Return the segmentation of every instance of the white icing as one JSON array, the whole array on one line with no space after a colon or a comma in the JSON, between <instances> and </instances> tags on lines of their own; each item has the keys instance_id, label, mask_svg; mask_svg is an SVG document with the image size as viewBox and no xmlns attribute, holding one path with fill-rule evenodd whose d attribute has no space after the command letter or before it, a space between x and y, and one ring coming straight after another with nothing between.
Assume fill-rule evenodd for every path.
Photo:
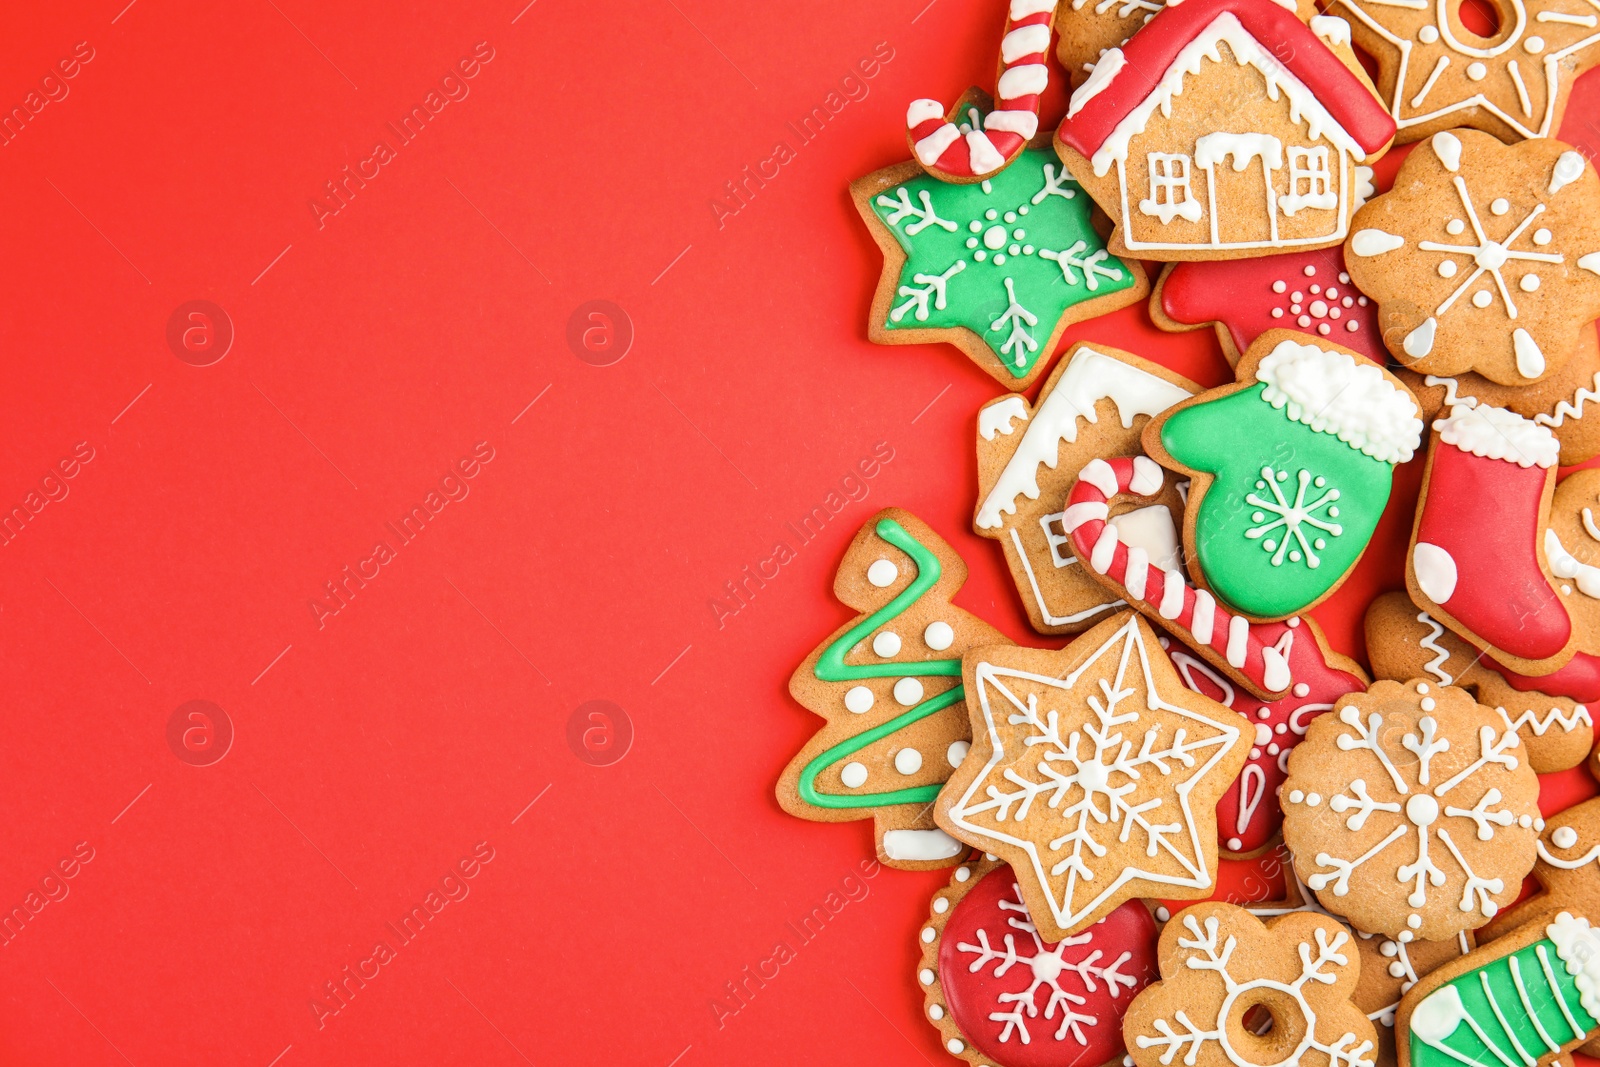
<instances>
[{"instance_id":1,"label":"white icing","mask_svg":"<svg viewBox=\"0 0 1600 1067\"><path fill-rule=\"evenodd\" d=\"M1346 20L1337 16L1317 15L1310 19L1309 26L1316 35L1331 46L1349 46L1351 42L1351 28Z\"/></svg>"},{"instance_id":2,"label":"white icing","mask_svg":"<svg viewBox=\"0 0 1600 1067\"><path fill-rule=\"evenodd\" d=\"M852 789L861 787L867 781L868 775L867 768L859 762L852 761L843 767L840 774L843 785Z\"/></svg>"},{"instance_id":3,"label":"white icing","mask_svg":"<svg viewBox=\"0 0 1600 1067\"><path fill-rule=\"evenodd\" d=\"M1580 1002L1591 1017L1600 1018L1600 937L1590 926L1588 919L1562 911L1546 929L1546 935L1555 944L1558 955L1566 967L1567 973L1573 976L1580 994Z\"/></svg>"},{"instance_id":4,"label":"white icing","mask_svg":"<svg viewBox=\"0 0 1600 1067\"><path fill-rule=\"evenodd\" d=\"M1093 459L1080 470L1079 479L1092 485L1103 497L1108 499L1117 495L1119 488L1115 472L1106 461L1097 457Z\"/></svg>"},{"instance_id":5,"label":"white icing","mask_svg":"<svg viewBox=\"0 0 1600 1067\"><path fill-rule=\"evenodd\" d=\"M924 640L928 647L935 651L943 651L951 647L954 639L954 630L946 621L934 621L927 626L924 632Z\"/></svg>"},{"instance_id":6,"label":"white icing","mask_svg":"<svg viewBox=\"0 0 1600 1067\"><path fill-rule=\"evenodd\" d=\"M1030 55L1044 53L1048 47L1051 33L1049 24L1040 23L1016 28L1004 35L1001 44L1001 57L1004 64L1012 64Z\"/></svg>"},{"instance_id":7,"label":"white icing","mask_svg":"<svg viewBox=\"0 0 1600 1067\"><path fill-rule=\"evenodd\" d=\"M1033 15L1054 11L1057 0L1010 0L1008 15L1010 21L1014 22Z\"/></svg>"},{"instance_id":8,"label":"white icing","mask_svg":"<svg viewBox=\"0 0 1600 1067\"><path fill-rule=\"evenodd\" d=\"M1248 650L1249 623L1241 616L1232 616L1229 621L1228 642L1225 655L1228 663L1235 668L1243 668Z\"/></svg>"},{"instance_id":9,"label":"white icing","mask_svg":"<svg viewBox=\"0 0 1600 1067\"><path fill-rule=\"evenodd\" d=\"M907 677L897 681L893 688L893 695L896 701L902 705L908 707L918 703L923 699L924 689L922 684L917 678Z\"/></svg>"},{"instance_id":10,"label":"white icing","mask_svg":"<svg viewBox=\"0 0 1600 1067\"><path fill-rule=\"evenodd\" d=\"M1519 374L1524 377L1532 379L1540 376L1544 373L1546 366L1545 358L1539 346L1525 329L1518 327L1513 332L1513 343L1516 366Z\"/></svg>"},{"instance_id":11,"label":"white icing","mask_svg":"<svg viewBox=\"0 0 1600 1067\"><path fill-rule=\"evenodd\" d=\"M1003 109L990 112L984 119L983 125L986 130L1012 132L1027 140L1031 140L1037 133L1039 117L1035 112L1018 109L1014 110Z\"/></svg>"},{"instance_id":12,"label":"white icing","mask_svg":"<svg viewBox=\"0 0 1600 1067\"><path fill-rule=\"evenodd\" d=\"M876 635L873 640L872 647L875 654L883 658L891 658L899 653L902 643L900 637L891 631L883 631Z\"/></svg>"},{"instance_id":13,"label":"white icing","mask_svg":"<svg viewBox=\"0 0 1600 1067\"><path fill-rule=\"evenodd\" d=\"M1448 417L1434 422L1433 427L1445 443L1480 457L1513 462L1524 468L1536 465L1543 468L1556 466L1561 445L1551 431L1504 408L1481 405L1469 408L1463 404L1450 408Z\"/></svg>"},{"instance_id":14,"label":"white icing","mask_svg":"<svg viewBox=\"0 0 1600 1067\"><path fill-rule=\"evenodd\" d=\"M1209 645L1214 635L1216 607L1214 598L1206 590L1196 590L1194 608L1192 615L1191 635L1198 645ZM1176 573L1175 569L1168 573Z\"/></svg>"},{"instance_id":15,"label":"white icing","mask_svg":"<svg viewBox=\"0 0 1600 1067\"><path fill-rule=\"evenodd\" d=\"M1116 530L1119 539L1132 550L1138 548L1144 552L1148 563L1152 562L1162 570L1174 570L1181 566L1180 541L1170 511L1165 505L1153 505L1126 512L1110 519L1108 525Z\"/></svg>"},{"instance_id":16,"label":"white icing","mask_svg":"<svg viewBox=\"0 0 1600 1067\"><path fill-rule=\"evenodd\" d=\"M1147 456L1140 455L1133 458L1134 473L1129 483L1129 491L1144 496L1154 496L1164 485L1164 473L1161 467Z\"/></svg>"},{"instance_id":17,"label":"white icing","mask_svg":"<svg viewBox=\"0 0 1600 1067\"><path fill-rule=\"evenodd\" d=\"M933 166L942 154L961 137L960 130L952 123L946 123L927 136L917 141L913 146L915 154L919 162L926 166Z\"/></svg>"},{"instance_id":18,"label":"white icing","mask_svg":"<svg viewBox=\"0 0 1600 1067\"><path fill-rule=\"evenodd\" d=\"M958 740L949 745L946 752L947 763L953 768L959 767L966 757L970 750L970 742L963 740Z\"/></svg>"},{"instance_id":19,"label":"white icing","mask_svg":"<svg viewBox=\"0 0 1600 1067\"><path fill-rule=\"evenodd\" d=\"M1196 140L1194 158L1196 164L1209 169L1232 158L1232 165L1235 172L1245 170L1253 158L1260 158L1269 170L1281 169L1283 165L1282 141L1274 135L1261 133L1234 133L1220 132L1203 135Z\"/></svg>"},{"instance_id":20,"label":"white icing","mask_svg":"<svg viewBox=\"0 0 1600 1067\"><path fill-rule=\"evenodd\" d=\"M1022 397L1012 395L990 404L980 410L979 421L979 433L986 440L993 440L997 434L1009 436L1013 431L1013 421L1027 421L1028 417L1027 404Z\"/></svg>"},{"instance_id":21,"label":"white icing","mask_svg":"<svg viewBox=\"0 0 1600 1067\"><path fill-rule=\"evenodd\" d=\"M1436 156L1447 171L1454 172L1459 170L1462 149L1461 142L1454 134L1447 132L1441 132L1434 135L1430 143Z\"/></svg>"},{"instance_id":22,"label":"white icing","mask_svg":"<svg viewBox=\"0 0 1600 1067\"><path fill-rule=\"evenodd\" d=\"M908 129L914 128L924 122L934 119L943 119L945 114L944 106L937 100L924 98L915 100L908 107L906 120Z\"/></svg>"},{"instance_id":23,"label":"white icing","mask_svg":"<svg viewBox=\"0 0 1600 1067\"><path fill-rule=\"evenodd\" d=\"M1106 52L1094 66L1088 78L1073 93L1069 104L1068 119L1072 118L1091 100L1105 89L1126 64L1126 57L1119 46Z\"/></svg>"},{"instance_id":24,"label":"white icing","mask_svg":"<svg viewBox=\"0 0 1600 1067\"><path fill-rule=\"evenodd\" d=\"M1184 592L1187 587L1182 574L1176 570L1167 570L1163 572L1162 597L1157 611L1161 617L1169 620L1177 618L1182 612L1184 601Z\"/></svg>"},{"instance_id":25,"label":"white icing","mask_svg":"<svg viewBox=\"0 0 1600 1067\"><path fill-rule=\"evenodd\" d=\"M1427 542L1419 542L1412 548L1411 559L1413 572L1423 594L1437 604L1447 603L1452 596L1458 580L1458 572L1453 557L1445 549Z\"/></svg>"},{"instance_id":26,"label":"white icing","mask_svg":"<svg viewBox=\"0 0 1600 1067\"><path fill-rule=\"evenodd\" d=\"M868 582L877 587L882 588L892 585L899 576L898 568L893 561L886 559L879 559L869 566L867 573Z\"/></svg>"},{"instance_id":27,"label":"white icing","mask_svg":"<svg viewBox=\"0 0 1600 1067\"><path fill-rule=\"evenodd\" d=\"M1362 453L1384 462L1397 463L1409 460L1420 442L1423 425L1416 402L1407 390L1393 382L1375 365L1342 352L1287 340L1281 342L1259 363L1255 378L1266 385L1261 399L1317 432L1329 433Z\"/></svg>"},{"instance_id":28,"label":"white icing","mask_svg":"<svg viewBox=\"0 0 1600 1067\"><path fill-rule=\"evenodd\" d=\"M884 856L892 860L923 861L947 859L961 854L963 847L961 843L941 830L910 830L903 829L886 831L883 837Z\"/></svg>"},{"instance_id":29,"label":"white icing","mask_svg":"<svg viewBox=\"0 0 1600 1067\"><path fill-rule=\"evenodd\" d=\"M847 691L844 698L844 703L847 710L856 714L862 714L870 710L875 702L875 698L872 690L864 686L857 685Z\"/></svg>"},{"instance_id":30,"label":"white icing","mask_svg":"<svg viewBox=\"0 0 1600 1067\"><path fill-rule=\"evenodd\" d=\"M1432 351L1437 325L1436 319L1431 316L1407 334L1402 343L1403 351L1414 359L1424 358Z\"/></svg>"},{"instance_id":31,"label":"white icing","mask_svg":"<svg viewBox=\"0 0 1600 1067\"><path fill-rule=\"evenodd\" d=\"M1036 501L1039 497L1038 471L1041 464L1055 469L1059 460L1061 442L1075 443L1081 418L1092 424L1099 420L1095 408L1097 400L1108 397L1115 403L1124 428L1131 428L1137 415L1155 415L1192 395L1189 390L1088 347L1079 349L1049 393L1042 399L1014 453L980 507L975 520L979 528L1000 528L1003 524L1002 513L1015 514L1018 494Z\"/></svg>"},{"instance_id":32,"label":"white icing","mask_svg":"<svg viewBox=\"0 0 1600 1067\"><path fill-rule=\"evenodd\" d=\"M1584 157L1576 151L1568 150L1561 154L1554 165L1548 191L1549 195L1555 195L1564 187L1582 176L1586 163Z\"/></svg>"},{"instance_id":33,"label":"white icing","mask_svg":"<svg viewBox=\"0 0 1600 1067\"><path fill-rule=\"evenodd\" d=\"M903 775L909 775L914 774L922 768L923 758L919 750L912 748L902 748L895 754L894 763L896 770Z\"/></svg>"},{"instance_id":34,"label":"white icing","mask_svg":"<svg viewBox=\"0 0 1600 1067\"><path fill-rule=\"evenodd\" d=\"M1105 574L1113 562L1115 550L1119 543L1119 535L1115 525L1107 523L1102 530L1091 553L1090 565L1097 574Z\"/></svg>"},{"instance_id":35,"label":"white icing","mask_svg":"<svg viewBox=\"0 0 1600 1067\"><path fill-rule=\"evenodd\" d=\"M1392 251L1404 245L1405 241L1402 236L1389 233L1380 229L1369 228L1356 231L1351 240L1351 249L1357 255L1363 257L1371 257Z\"/></svg>"},{"instance_id":36,"label":"white icing","mask_svg":"<svg viewBox=\"0 0 1600 1067\"><path fill-rule=\"evenodd\" d=\"M1600 567L1583 563L1570 554L1563 546L1555 529L1547 527L1545 531L1544 547L1552 572L1556 577L1568 580L1574 580L1580 592L1591 598L1600 599Z\"/></svg>"},{"instance_id":37,"label":"white icing","mask_svg":"<svg viewBox=\"0 0 1600 1067\"><path fill-rule=\"evenodd\" d=\"M1024 96L1042 94L1048 85L1048 69L1045 64L1036 63L1010 67L1002 73L997 86L997 97L1002 100L1011 100Z\"/></svg>"},{"instance_id":38,"label":"white icing","mask_svg":"<svg viewBox=\"0 0 1600 1067\"><path fill-rule=\"evenodd\" d=\"M1107 520L1110 506L1103 501L1093 500L1070 504L1062 514L1061 524L1064 532L1070 534L1087 522Z\"/></svg>"},{"instance_id":39,"label":"white icing","mask_svg":"<svg viewBox=\"0 0 1600 1067\"><path fill-rule=\"evenodd\" d=\"M1581 268L1596 274L1600 276L1600 252L1593 252L1581 256L1577 261L1577 265Z\"/></svg>"},{"instance_id":40,"label":"white icing","mask_svg":"<svg viewBox=\"0 0 1600 1067\"><path fill-rule=\"evenodd\" d=\"M1424 665L1424 670L1438 679L1443 685L1452 685L1454 680L1453 676L1444 670L1443 665L1450 659L1450 653L1437 644L1436 639L1444 635L1444 627L1425 612L1419 612L1416 618L1418 622L1429 627L1429 633L1419 640L1419 647L1434 653L1434 658Z\"/></svg>"},{"instance_id":41,"label":"white icing","mask_svg":"<svg viewBox=\"0 0 1600 1067\"><path fill-rule=\"evenodd\" d=\"M994 146L985 132L981 130L975 130L964 135L968 146L970 165L975 174L988 174L999 170L1005 165L1006 159Z\"/></svg>"},{"instance_id":42,"label":"white icing","mask_svg":"<svg viewBox=\"0 0 1600 1067\"><path fill-rule=\"evenodd\" d=\"M1468 1019L1465 1007L1455 986L1446 984L1438 988L1420 1001L1413 1010L1410 1019L1410 1025L1415 1036L1427 1043L1437 1045L1452 1034L1460 1023Z\"/></svg>"},{"instance_id":43,"label":"white icing","mask_svg":"<svg viewBox=\"0 0 1600 1067\"><path fill-rule=\"evenodd\" d=\"M1553 831L1551 837L1552 842L1557 848L1569 849L1576 845L1578 840L1578 833L1571 826L1560 826Z\"/></svg>"}]
</instances>

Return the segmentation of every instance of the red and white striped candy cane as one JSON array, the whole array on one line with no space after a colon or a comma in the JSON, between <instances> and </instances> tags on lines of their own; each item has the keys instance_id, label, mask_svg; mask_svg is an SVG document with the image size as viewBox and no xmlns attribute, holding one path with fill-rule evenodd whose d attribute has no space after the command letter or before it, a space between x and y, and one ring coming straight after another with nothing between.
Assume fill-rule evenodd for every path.
<instances>
[{"instance_id":1,"label":"red and white striped candy cane","mask_svg":"<svg viewBox=\"0 0 1600 1067\"><path fill-rule=\"evenodd\" d=\"M916 160L934 177L953 182L972 182L996 173L1010 163L1037 133L1040 98L1048 83L1047 59L1050 48L1052 22L1057 0L1010 0L1008 21L1002 43L995 109L985 117L982 129L972 129L964 135L957 125L945 118L946 108L938 101L924 98L912 102L907 113L908 137Z\"/></svg>"},{"instance_id":2,"label":"red and white striped candy cane","mask_svg":"<svg viewBox=\"0 0 1600 1067\"><path fill-rule=\"evenodd\" d=\"M1094 459L1082 469L1068 499L1062 526L1071 537L1078 559L1120 586L1128 603L1148 615L1154 615L1214 665L1270 697L1281 694L1293 684L1287 657L1299 619L1260 625L1221 609L1210 593L1191 587L1180 570L1167 570L1152 564L1145 549L1121 543L1116 527L1108 521L1110 500L1121 492L1150 498L1162 490L1166 472L1152 460L1143 455L1130 458Z\"/></svg>"}]
</instances>

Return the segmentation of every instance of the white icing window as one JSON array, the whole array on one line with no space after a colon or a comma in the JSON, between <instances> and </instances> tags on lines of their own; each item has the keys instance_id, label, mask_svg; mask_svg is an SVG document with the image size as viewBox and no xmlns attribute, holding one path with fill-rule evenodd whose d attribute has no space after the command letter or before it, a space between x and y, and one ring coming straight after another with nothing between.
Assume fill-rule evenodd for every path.
<instances>
[{"instance_id":1,"label":"white icing window","mask_svg":"<svg viewBox=\"0 0 1600 1067\"><path fill-rule=\"evenodd\" d=\"M1039 520L1049 547L1053 564L1058 569L1073 564L1076 560L1069 538L1063 529L1064 511L1042 516Z\"/></svg>"},{"instance_id":2,"label":"white icing window","mask_svg":"<svg viewBox=\"0 0 1600 1067\"><path fill-rule=\"evenodd\" d=\"M1188 155L1151 152L1148 156L1150 180L1150 196L1140 202L1140 209L1144 214L1158 217L1163 224L1168 224L1176 216L1191 222L1197 221L1202 216L1202 205L1192 194L1191 185L1192 161Z\"/></svg>"},{"instance_id":3,"label":"white icing window","mask_svg":"<svg viewBox=\"0 0 1600 1067\"><path fill-rule=\"evenodd\" d=\"M1329 165L1329 150L1325 145L1311 148L1290 147L1288 151L1289 165L1289 191L1278 203L1285 214L1291 217L1303 208L1334 209L1337 205L1337 196L1333 188Z\"/></svg>"}]
</instances>

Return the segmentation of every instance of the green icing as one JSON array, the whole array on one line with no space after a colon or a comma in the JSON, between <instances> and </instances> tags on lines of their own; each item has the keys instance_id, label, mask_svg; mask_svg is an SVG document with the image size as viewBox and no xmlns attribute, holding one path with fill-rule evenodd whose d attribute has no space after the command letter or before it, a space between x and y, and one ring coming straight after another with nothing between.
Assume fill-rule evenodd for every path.
<instances>
[{"instance_id":1,"label":"green icing","mask_svg":"<svg viewBox=\"0 0 1600 1067\"><path fill-rule=\"evenodd\" d=\"M889 330L965 327L982 337L1013 377L1024 378L1045 352L1042 348L1066 310L1089 299L1133 288L1136 283L1131 269L1110 254L1090 223L1092 201L1049 149L1027 149L1006 169L978 184L951 184L923 175L874 196L872 207L906 252L897 294L882 325Z\"/></svg>"},{"instance_id":2,"label":"green icing","mask_svg":"<svg viewBox=\"0 0 1600 1067\"><path fill-rule=\"evenodd\" d=\"M1258 385L1176 411L1162 426L1162 444L1179 463L1215 476L1195 516L1195 551L1206 582L1217 597L1241 613L1269 618L1290 615L1320 598L1362 554L1392 491L1392 465L1367 456L1328 433L1315 431L1260 398L1265 385Z\"/></svg>"},{"instance_id":3,"label":"green icing","mask_svg":"<svg viewBox=\"0 0 1600 1067\"><path fill-rule=\"evenodd\" d=\"M847 664L844 658L847 652L884 625L900 615L937 583L943 570L937 557L892 519L884 518L875 527L879 537L910 555L917 568L917 577L885 606L852 627L824 650L815 667L815 676L824 681L852 681L872 678L931 676L960 677L961 658L867 664ZM797 789L802 800L817 807L846 809L933 801L941 786L932 784L882 792L841 794L818 792L815 779L822 770L884 737L964 699L964 686L959 685L920 703L884 723L829 748L810 761L801 772Z\"/></svg>"},{"instance_id":4,"label":"green icing","mask_svg":"<svg viewBox=\"0 0 1600 1067\"><path fill-rule=\"evenodd\" d=\"M1411 1067L1527 1067L1539 1057L1575 1043L1599 1024L1583 1007L1574 977L1568 974L1552 940L1545 939L1458 976L1428 994L1413 1010L1408 1038Z\"/></svg>"}]
</instances>

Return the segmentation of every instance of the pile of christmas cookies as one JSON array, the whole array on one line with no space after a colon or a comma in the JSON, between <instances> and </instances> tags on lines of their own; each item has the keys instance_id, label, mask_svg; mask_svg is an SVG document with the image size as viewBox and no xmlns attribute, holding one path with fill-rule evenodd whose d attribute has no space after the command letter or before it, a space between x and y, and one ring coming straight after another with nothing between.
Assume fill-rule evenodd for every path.
<instances>
[{"instance_id":1,"label":"pile of christmas cookies","mask_svg":"<svg viewBox=\"0 0 1600 1067\"><path fill-rule=\"evenodd\" d=\"M1597 0L1332 0L1010 0L994 95L972 90L953 108L919 99L906 115L912 159L853 182L852 195L886 259L868 330L881 344L952 343L1009 390L975 412L974 531L997 542L1041 646L1024 648L953 602L967 565L927 523L891 507L861 528L836 571L835 596L855 614L800 663L789 689L826 724L790 763L776 790L785 810L814 821L873 820L879 861L906 870L950 868L906 965L944 1049L972 1064L1158 1067L1540 1067L1600 1039L1600 798L1542 815L1540 775L1592 764L1592 703L1600 694L1600 469L1557 474L1600 453L1600 314L1600 178L1583 153L1554 137L1575 77L1600 57ZM1161 330L1214 329L1235 380L1209 389L1129 350L1060 340L1067 325L1142 302ZM1359 564L1386 509L1413 515L1403 584L1367 607L1364 662L1333 648L1310 614ZM1073 90L1053 139L1039 125L1053 51ZM1420 493L1394 492L1397 465L1421 466Z\"/></svg>"}]
</instances>

